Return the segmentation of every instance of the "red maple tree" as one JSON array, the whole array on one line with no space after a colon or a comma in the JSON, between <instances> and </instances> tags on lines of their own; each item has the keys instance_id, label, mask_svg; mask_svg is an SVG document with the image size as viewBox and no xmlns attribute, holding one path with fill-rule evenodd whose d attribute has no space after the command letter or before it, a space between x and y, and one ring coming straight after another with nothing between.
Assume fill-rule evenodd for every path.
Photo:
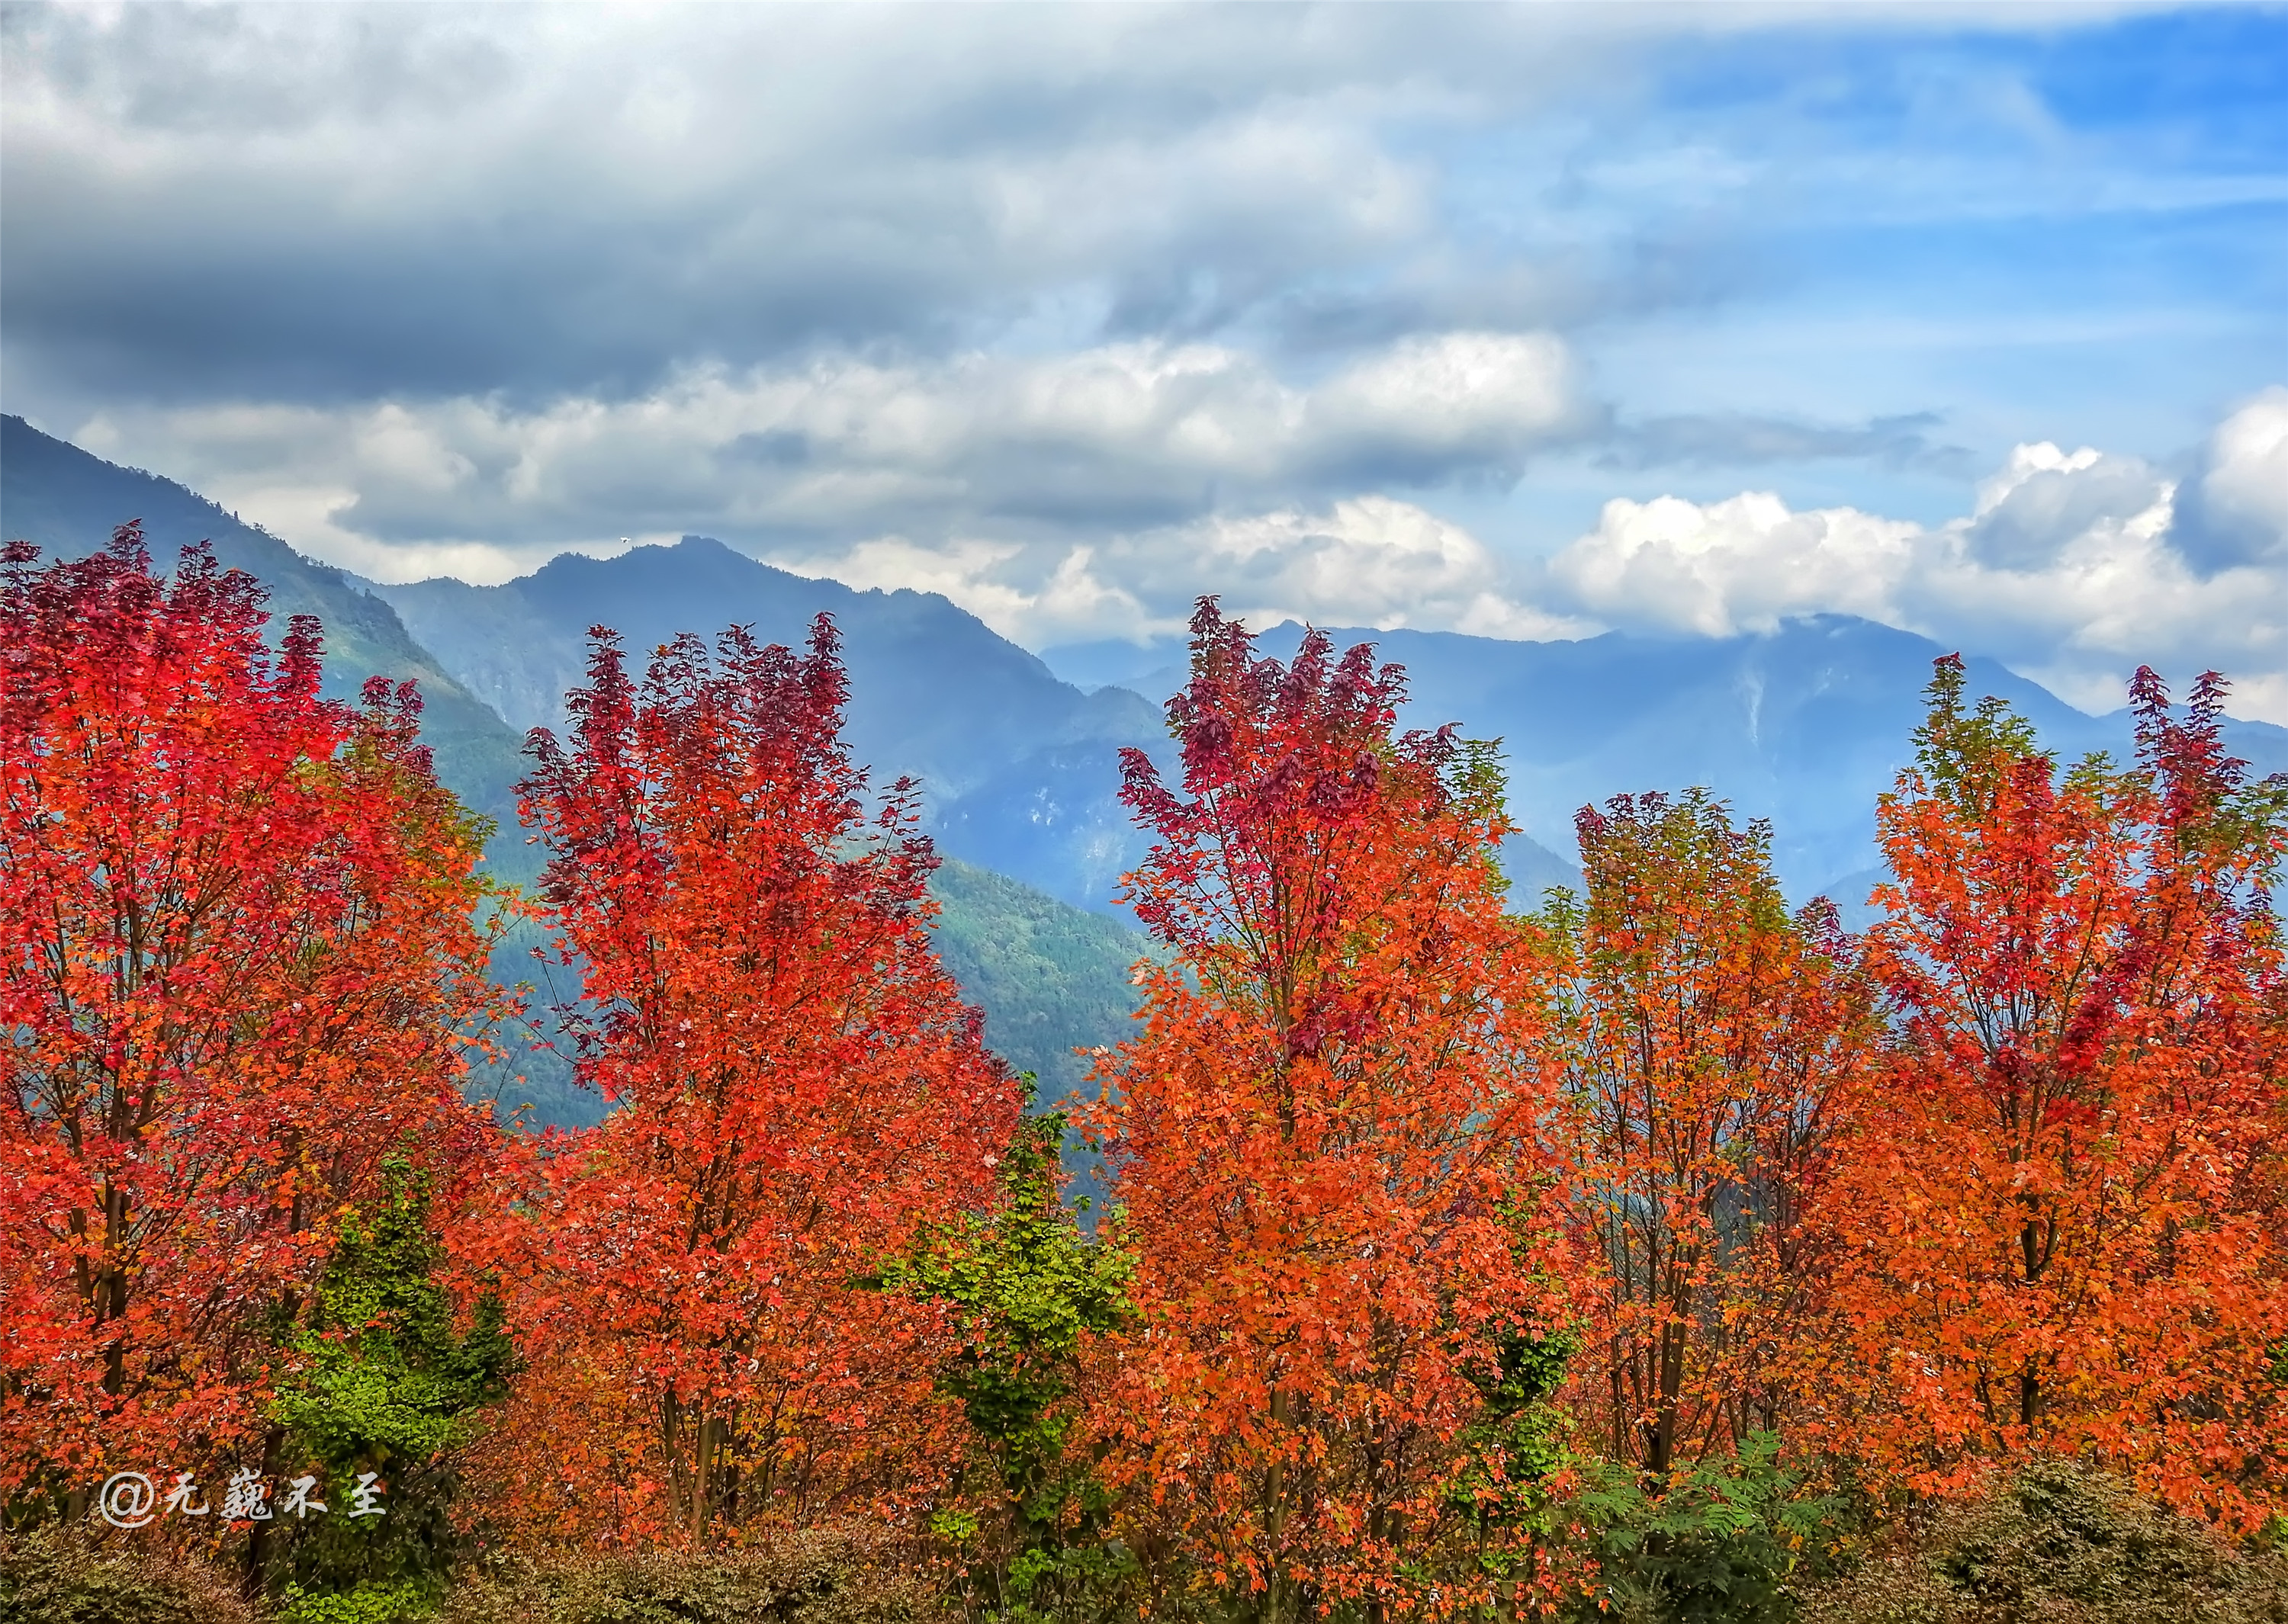
<instances>
[{"instance_id":1,"label":"red maple tree","mask_svg":"<svg viewBox=\"0 0 2288 1624\"><path fill-rule=\"evenodd\" d=\"M6 784L0 865L0 1493L56 1495L71 1507L109 1470L196 1467L258 1447L276 1343L268 1321L307 1285L344 1206L376 1194L385 1157L449 1170L482 1161L491 1128L457 1091L472 1031L495 1010L477 913L490 893L478 869L486 828L439 787L417 739L417 696L376 678L355 709L320 697L322 634L314 619L295 617L274 659L264 645L263 589L195 546L170 580L155 574L132 524L91 558L45 565L25 542L0 551L0 772Z\"/></svg>"},{"instance_id":2,"label":"red maple tree","mask_svg":"<svg viewBox=\"0 0 2288 1624\"><path fill-rule=\"evenodd\" d=\"M1548 1225L1535 1121L1551 1101L1535 1038L1532 941L1503 911L1497 845L1507 825L1490 749L1394 726L1404 678L1361 646L1337 661L1324 635L1309 631L1291 663L1254 657L1251 635L1204 598L1193 622L1191 681L1167 708L1183 761L1182 793L1169 789L1142 751L1125 753L1123 796L1157 842L1127 883L1129 900L1170 955L1142 968L1144 1033L1100 1059L1106 1099L1091 1121L1109 1141L1120 1241L1135 1248L1139 1329L1121 1351L1100 1414L1115 1472L1132 1487L1142 1523L1183 1550L1252 1618L1294 1619L1347 1602L1376 1618L1407 1595L1409 1562L1466 1524L1466 1465L1499 1479L1502 1461L1467 1460L1458 1444L1509 1342L1544 1326L1560 1254Z\"/></svg>"},{"instance_id":3,"label":"red maple tree","mask_svg":"<svg viewBox=\"0 0 2288 1624\"><path fill-rule=\"evenodd\" d=\"M1729 1452L1751 1430L1779 1428L1789 1407L1774 1358L1800 1330L1819 1284L1823 1231L1813 1207L1830 1172L1852 1084L1874 1034L1853 950L1823 899L1791 915L1769 865L1769 830L1759 822L1737 828L1721 803L1697 790L1680 799L1621 796L1576 818L1587 891L1584 903L1561 893L1547 914L1557 963L1552 1039L1563 1058L1568 1110L1558 1118L1578 1172L1574 1187L1596 1271L1596 1298L1568 1390L1611 1455L1659 1477L1697 1457Z\"/></svg>"},{"instance_id":4,"label":"red maple tree","mask_svg":"<svg viewBox=\"0 0 2288 1624\"><path fill-rule=\"evenodd\" d=\"M627 675L616 637L598 627L587 685L569 695L570 741L536 730L523 810L553 852L541 883L586 999L578 1070L619 1107L550 1162L536 1241L546 1259L526 1304L535 1368L527 1383L529 1513L616 1538L640 1532L696 1543L754 1519L811 1516L850 1495L909 1489L933 1470L912 1430L944 1422L930 1390L933 1309L856 1283L926 1226L992 1200L995 1154L1013 1131L1018 1094L933 951L930 844L916 832L918 788L902 779L867 813L865 778L839 735L847 684L831 619L821 615L802 654L731 629L714 648L688 635L658 650L640 686Z\"/></svg>"},{"instance_id":5,"label":"red maple tree","mask_svg":"<svg viewBox=\"0 0 2288 1624\"><path fill-rule=\"evenodd\" d=\"M2031 726L1996 700L1967 707L1962 662L1940 661L1916 764L1881 804L1879 833L1891 870L1869 948L1895 1035L1887 1064L1868 1090L1835 1208L1840 1228L1834 1336L1804 1349L1806 1400L1832 1443L1927 1490L1963 1487L1990 1463L2038 1451L2092 1456L2178 1503L2246 1523L2283 1504L2288 1406L2276 1359L2288 1315L2288 1240L2278 1204L2284 1042L2281 943L2268 894L2288 843L2288 783L2252 783L2220 743L2221 679L2205 675L2181 715L2149 669L2131 686L2138 757L2127 764L2096 757L2064 771L2038 747Z\"/></svg>"}]
</instances>

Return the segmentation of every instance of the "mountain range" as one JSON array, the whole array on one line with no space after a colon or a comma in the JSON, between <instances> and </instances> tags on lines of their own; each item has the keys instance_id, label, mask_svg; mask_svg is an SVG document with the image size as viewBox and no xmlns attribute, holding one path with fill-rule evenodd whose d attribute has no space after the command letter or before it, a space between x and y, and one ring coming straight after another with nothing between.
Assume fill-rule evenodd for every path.
<instances>
[{"instance_id":1,"label":"mountain range","mask_svg":"<svg viewBox=\"0 0 2288 1624\"><path fill-rule=\"evenodd\" d=\"M941 596L908 590L855 590L833 581L805 578L759 562L707 538L692 536L671 547L643 546L610 559L561 555L528 576L491 587L444 579L404 585L362 583L447 669L517 730L561 726L565 692L584 680L590 627L607 624L622 636L632 665L684 630L709 635L737 622L765 641L799 646L821 612L835 617L851 684L846 736L879 782L910 774L925 785L927 826L949 854L1020 878L1076 906L1105 911L1133 852L1125 815L1109 796L1122 745L1162 742L1156 708L1123 687L1084 692Z\"/></svg>"},{"instance_id":2,"label":"mountain range","mask_svg":"<svg viewBox=\"0 0 2288 1624\"><path fill-rule=\"evenodd\" d=\"M1875 879L1875 801L1909 762L1934 660L1952 650L1919 635L1849 616L1816 616L1784 622L1769 632L1726 638L1660 638L1615 632L1574 641L1512 641L1402 630L1328 629L1338 646L1365 641L1406 669L1410 698L1402 718L1415 727L1459 722L1466 735L1503 741L1512 815L1542 849L1570 853L1575 811L1617 793L1706 786L1728 798L1739 814L1773 821L1775 868L1793 897L1828 893L1851 919L1864 917L1865 893ZM2126 710L2092 717L1994 661L1970 654L1965 660L1973 693L2001 696L2037 725L2045 745L2067 759L2101 749L2125 758L2134 746ZM1183 679L1183 644L1164 639L1147 644L1099 643L1045 649L1045 662L1079 685L1123 684L1161 693ZM2288 728L2228 718L2225 741L2259 775L2288 771ZM1266 652L1291 657L1303 629L1288 622L1259 639ZM1538 882L1513 863L1513 878L1528 890Z\"/></svg>"},{"instance_id":3,"label":"mountain range","mask_svg":"<svg viewBox=\"0 0 2288 1624\"><path fill-rule=\"evenodd\" d=\"M584 679L591 626L610 625L636 664L674 635L746 623L764 640L798 645L819 613L835 616L852 681L846 733L878 783L908 773L924 780L928 829L949 860L939 875L941 948L1005 1057L1039 1072L1051 1098L1083 1079L1072 1046L1117 1042L1133 1004L1127 970L1146 943L1124 922L1115 892L1147 844L1117 801L1118 751L1132 745L1172 767L1160 704L1184 679L1180 640L1093 643L1027 652L941 595L862 590L788 573L700 536L602 559L567 554L506 584L369 582L315 561L174 482L112 464L12 417L0 419L0 530L65 555L97 547L123 519L140 518L156 560L198 538L269 585L278 612L317 614L326 624L329 690L348 694L370 673L419 678L441 777L502 826L490 859L506 879L529 878L534 852L517 837L512 791L526 729L561 725L564 691ZM1504 860L1522 897L1579 880L1571 860L1573 812L1617 792L1705 786L1774 826L1775 864L1791 896L1827 892L1856 919L1873 878L1874 803L1909 759L1933 660L1950 651L1918 635L1851 617L1816 616L1725 639L1622 634L1529 643L1411 630L1329 629L1339 646L1365 640L1408 670L1408 725L1459 725L1466 736L1502 740L1516 822ZM2089 716L1991 661L1971 657L1972 688L2009 699L2062 756L2130 748L2126 713ZM2236 720L2227 739L2260 772L2288 771L2288 729ZM541 1062L520 1086L560 1121L585 1110ZM1263 631L1263 651L1289 657L1303 632L1291 622ZM500 974L514 977L517 942L504 949Z\"/></svg>"},{"instance_id":4,"label":"mountain range","mask_svg":"<svg viewBox=\"0 0 2288 1624\"><path fill-rule=\"evenodd\" d=\"M1035 659L939 597L861 592L771 570L709 542L639 551L608 565L568 557L506 590L441 582L383 590L298 553L283 541L171 479L110 463L12 416L0 417L0 535L34 541L51 557L80 557L100 547L121 522L139 519L155 564L166 568L182 546L205 539L221 563L253 574L268 587L275 631L291 614L316 614L325 626L327 693L348 699L369 676L417 679L425 697L424 730L442 780L497 825L488 862L506 881L532 879L539 850L523 844L513 802L527 728L560 723L562 688L581 678L588 626L608 621L624 632L633 662L684 627L710 631L739 620L776 641L798 640L822 609L841 622L853 685L848 733L878 783L907 772L927 778L934 813L958 803L956 844L1059 875L1059 891L1095 899L1096 913L952 854L933 879L941 957L985 1017L986 1040L1016 1068L1037 1073L1045 1103L1084 1084L1088 1066L1072 1049L1121 1042L1135 1000L1128 972L1149 944L1115 916L1110 899L1126 847L1074 828L1048 787L1110 774L1118 746L1157 728L1152 707L1127 692L1094 696L1057 680ZM478 1086L542 1121L573 1126L600 1114L602 1102L573 1088L568 1066L545 1048L523 1055ZM493 972L506 986L528 978L538 935L521 931L501 943ZM1040 839L1002 837L995 804L1026 805ZM406 625L409 617L452 654L439 654ZM1101 816L1118 812L1108 795L1091 804ZM536 1007L568 990L540 988Z\"/></svg>"}]
</instances>

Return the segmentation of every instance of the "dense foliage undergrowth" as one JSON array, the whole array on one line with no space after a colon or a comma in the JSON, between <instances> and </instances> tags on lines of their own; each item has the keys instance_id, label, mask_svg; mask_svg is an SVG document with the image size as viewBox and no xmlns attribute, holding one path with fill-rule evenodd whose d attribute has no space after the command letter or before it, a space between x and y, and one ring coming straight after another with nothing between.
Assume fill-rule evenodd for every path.
<instances>
[{"instance_id":1,"label":"dense foliage undergrowth","mask_svg":"<svg viewBox=\"0 0 2288 1624\"><path fill-rule=\"evenodd\" d=\"M2252 781L2219 745L2222 680L2205 676L2182 707L2139 673L2136 759L2055 762L2024 723L1940 661L1913 759L1877 814L1887 872L1860 937L1823 900L1789 908L1769 868L1770 834L1706 793L1623 795L1578 815L1585 889L1518 907L1501 881L1505 792L1493 746L1396 727L1404 674L1313 635L1283 664L1203 599L1188 685L1167 706L1179 774L1130 751L1121 794L1154 843L1123 894L1156 939L1132 1036L1089 1054L1093 1098L1045 1103L990 1050L939 957L915 784L871 785L841 739L846 679L828 619L801 650L686 636L633 672L603 627L566 739L535 733L520 809L547 861L528 893L484 876L484 827L437 783L409 685L325 701L314 622L266 646L259 588L193 550L163 579L130 527L95 558L49 565L13 543L0 590L0 1618L382 1620L2279 1620L2288 1443L2288 989L2272 898L2288 848L2288 783ZM464 1097L536 1028L611 1111L579 1132L525 1135ZM520 1009L486 974L504 941L540 943L552 1009ZM1100 1153L1112 1200L1082 1223L1058 1170L1069 1130Z\"/></svg>"},{"instance_id":2,"label":"dense foliage undergrowth","mask_svg":"<svg viewBox=\"0 0 2288 1624\"><path fill-rule=\"evenodd\" d=\"M1818 1538L1848 1539L1858 1549L1808 1563L1760 1530L1746 1538L1694 1525L1690 1509L1635 1522L1630 1537L1668 1536L1672 1555L1616 1564L1601 1593L1572 1603L1575 1616L1641 1624L1676 1620L1787 1620L1807 1624L2272 1624L2288 1619L2288 1555L2254 1549L2131 1493L2120 1482L2067 1463L2038 1464L1972 1499L1923 1504L1872 1535L1831 1516L1815 1527ZM481 1558L441 1597L436 1624L946 1624L992 1614L945 1587L943 1572L878 1526L814 1528L760 1548L714 1552L560 1553ZM239 1596L234 1575L179 1553L99 1543L51 1527L0 1544L0 1622L51 1624L264 1624L266 1620L384 1620L384 1604L260 1608ZM1112 1608L1076 1608L1045 1615L1073 1619L1117 1616Z\"/></svg>"}]
</instances>

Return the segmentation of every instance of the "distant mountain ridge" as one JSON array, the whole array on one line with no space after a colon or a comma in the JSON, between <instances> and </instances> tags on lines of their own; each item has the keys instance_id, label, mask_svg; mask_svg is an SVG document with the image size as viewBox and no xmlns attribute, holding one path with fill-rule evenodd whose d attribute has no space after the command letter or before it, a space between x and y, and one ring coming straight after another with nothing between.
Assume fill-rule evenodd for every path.
<instances>
[{"instance_id":1,"label":"distant mountain ridge","mask_svg":"<svg viewBox=\"0 0 2288 1624\"><path fill-rule=\"evenodd\" d=\"M760 640L800 646L819 613L833 614L843 639L854 695L894 692L910 703L895 714L855 697L850 735L861 757L928 772L955 796L973 786L976 752L948 745L950 716L958 710L969 737L995 755L1156 730L1156 716L1133 695L1116 689L1091 696L1061 681L1037 659L936 593L854 590L832 580L800 576L751 558L711 538L693 535L671 547L646 545L608 559L561 554L533 574L497 586L476 587L448 577L402 585L368 583L424 645L454 661L465 681L515 727L561 726L564 692L585 678L588 625L606 623L620 633L637 665L653 647L688 630L710 637L730 622L749 625Z\"/></svg>"},{"instance_id":2,"label":"distant mountain ridge","mask_svg":"<svg viewBox=\"0 0 2288 1624\"><path fill-rule=\"evenodd\" d=\"M1457 721L1466 736L1502 740L1512 814L1543 847L1570 855L1575 811L1619 793L1707 786L1743 814L1773 820L1775 866L1793 897L1824 891L1855 914L1873 878L1875 803L1911 759L1934 660L1951 651L1927 638L1850 616L1813 616L1784 622L1771 632L1719 638L1660 638L1616 632L1573 641L1527 642L1409 630L1324 628L1339 647L1366 641L1407 670L1410 696L1403 720L1424 728ZM2125 758L2134 746L2125 711L2093 717L1990 659L1966 659L1972 692L2003 696L2037 725L2045 746L2069 759L2099 749ZM1182 680L1182 644L1163 639L1144 645L1092 644L1044 650L1046 663L1078 684L1134 683L1159 691ZM2259 775L2288 771L2288 728L2230 719L2226 741ZM1303 629L1290 622L1265 630L1258 644L1265 654L1291 658ZM1537 882L1513 875L1529 894Z\"/></svg>"},{"instance_id":3,"label":"distant mountain ridge","mask_svg":"<svg viewBox=\"0 0 2288 1624\"><path fill-rule=\"evenodd\" d=\"M371 587L462 682L520 726L558 725L564 690L584 678L587 628L606 623L622 634L632 664L678 633L744 623L763 639L798 646L822 610L835 615L853 685L846 736L879 780L909 772L924 780L931 831L949 856L1028 883L1073 905L1108 913L1120 877L1142 858L1149 844L1118 800L1120 749L1140 747L1172 770L1161 703L1118 685L1084 690L940 595L862 590L779 570L705 537L687 536L673 546L643 546L606 560L563 554L531 574L490 588L447 580ZM1524 894L1576 879L1569 862L1523 838L1505 857Z\"/></svg>"},{"instance_id":4,"label":"distant mountain ridge","mask_svg":"<svg viewBox=\"0 0 2288 1624\"><path fill-rule=\"evenodd\" d=\"M632 668L640 670L653 648L687 630L710 638L732 623L749 625L760 640L800 647L820 612L834 615L852 685L845 735L879 785L908 773L923 780L931 831L952 856L1014 876L1076 906L1108 911L1120 875L1141 850L1114 796L1120 747L1164 743L1157 709L1124 689L1087 693L1057 678L1038 659L937 594L854 590L836 582L799 576L749 558L710 538L688 536L674 546L642 546L608 560L563 554L531 574L493 587L443 579L370 588L458 679L519 728L560 725L563 693L584 680L590 626L606 624L621 635Z\"/></svg>"},{"instance_id":5,"label":"distant mountain ridge","mask_svg":"<svg viewBox=\"0 0 2288 1624\"><path fill-rule=\"evenodd\" d=\"M219 563L253 574L269 588L274 632L293 614L316 614L324 624L326 693L348 700L371 675L417 680L425 703L423 737L435 754L441 773L469 804L513 831L515 817L512 786L522 772L521 739L489 705L468 692L406 629L394 611L344 572L304 557L282 541L174 481L110 463L34 428L20 416L0 416L0 535L33 540L51 557L78 558L102 548L120 523L139 518L155 567L171 570L182 546L208 539Z\"/></svg>"}]
</instances>

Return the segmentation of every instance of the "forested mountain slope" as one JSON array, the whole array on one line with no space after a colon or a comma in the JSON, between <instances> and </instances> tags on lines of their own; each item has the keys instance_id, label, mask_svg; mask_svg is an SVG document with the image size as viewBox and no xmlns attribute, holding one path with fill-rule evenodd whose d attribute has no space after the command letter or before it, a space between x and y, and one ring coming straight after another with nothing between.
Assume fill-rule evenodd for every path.
<instances>
[{"instance_id":1,"label":"forested mountain slope","mask_svg":"<svg viewBox=\"0 0 2288 1624\"><path fill-rule=\"evenodd\" d=\"M407 630L394 611L344 572L302 556L282 541L174 481L108 463L11 416L0 416L0 535L33 541L52 557L80 557L102 546L121 522L139 519L155 566L171 569L182 545L209 539L220 563L258 576L269 588L274 634L295 614L315 614L324 622L327 692L330 697L352 698L369 676L417 679L425 702L423 733L443 776L468 803L512 829L515 820L512 786L521 772L521 735L467 690Z\"/></svg>"},{"instance_id":2,"label":"forested mountain slope","mask_svg":"<svg viewBox=\"0 0 2288 1624\"><path fill-rule=\"evenodd\" d=\"M933 930L941 960L969 1001L983 1012L985 1042L1014 1070L1036 1074L1039 1105L1050 1109L1075 1091L1091 1092L1089 1060L1077 1050L1117 1044L1130 1034L1138 994L1130 979L1132 969L1152 948L1148 938L1110 918L1076 909L1005 875L947 858L929 886L942 910ZM489 1068L478 1081L477 1091L497 1101L505 1114L521 1111L534 1122L571 1127L594 1121L608 1108L602 1097L575 1086L568 1060L544 1050L512 1054L508 1064ZM531 957L544 933L528 928L504 941L494 957L494 978L506 985L530 982L536 1020L531 1032L511 1034L517 1042L544 1040L552 1027L544 1010L573 990L569 972Z\"/></svg>"}]
</instances>

